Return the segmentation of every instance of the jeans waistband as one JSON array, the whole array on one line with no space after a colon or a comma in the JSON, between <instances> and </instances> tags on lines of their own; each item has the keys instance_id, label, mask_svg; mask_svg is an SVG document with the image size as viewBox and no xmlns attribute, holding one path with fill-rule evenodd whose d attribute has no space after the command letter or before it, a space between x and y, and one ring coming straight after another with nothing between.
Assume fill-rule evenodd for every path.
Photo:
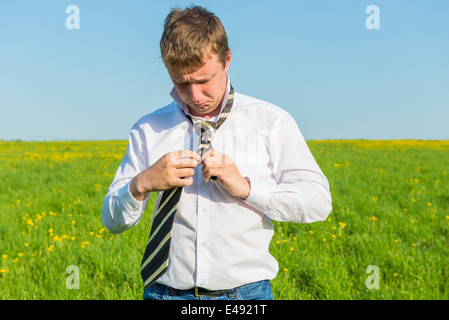
<instances>
[{"instance_id":1,"label":"jeans waistband","mask_svg":"<svg viewBox=\"0 0 449 320\"><path fill-rule=\"evenodd\" d=\"M203 288L199 287L195 287L188 289L177 289L158 283L154 283L154 285L159 287L160 288L164 289L168 289L172 295L176 295L177 291L181 291L188 292L193 294L197 297L210 297L221 296L226 294L233 295L235 290L240 287L232 288L233 289L216 290L210 290Z\"/></svg>"}]
</instances>

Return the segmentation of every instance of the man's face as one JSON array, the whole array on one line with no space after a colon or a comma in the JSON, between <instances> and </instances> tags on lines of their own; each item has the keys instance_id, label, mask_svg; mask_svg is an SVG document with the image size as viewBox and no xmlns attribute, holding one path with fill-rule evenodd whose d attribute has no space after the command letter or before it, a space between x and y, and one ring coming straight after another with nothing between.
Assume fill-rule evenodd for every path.
<instances>
[{"instance_id":1,"label":"man's face","mask_svg":"<svg viewBox=\"0 0 449 320\"><path fill-rule=\"evenodd\" d=\"M219 114L222 100L226 89L227 79L226 73L229 68L231 58L231 54L229 50L226 60L225 65L220 61L219 56L215 54L200 67L190 68L174 67L167 64L167 69L170 77L181 99L189 108L191 114L195 116L200 116L207 119Z\"/></svg>"}]
</instances>

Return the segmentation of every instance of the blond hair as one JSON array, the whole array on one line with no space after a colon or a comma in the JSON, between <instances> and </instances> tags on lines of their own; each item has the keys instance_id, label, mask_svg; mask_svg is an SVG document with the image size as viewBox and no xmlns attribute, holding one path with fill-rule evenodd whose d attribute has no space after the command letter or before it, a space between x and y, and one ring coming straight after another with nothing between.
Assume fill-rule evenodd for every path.
<instances>
[{"instance_id":1,"label":"blond hair","mask_svg":"<svg viewBox=\"0 0 449 320\"><path fill-rule=\"evenodd\" d=\"M194 67L203 65L206 59L211 57L213 54L217 54L224 66L229 48L227 34L220 20L214 14L199 6L194 6L182 10L178 8L172 9L165 20L163 33L160 42L161 56L164 63L172 66L187 67Z\"/></svg>"}]
</instances>

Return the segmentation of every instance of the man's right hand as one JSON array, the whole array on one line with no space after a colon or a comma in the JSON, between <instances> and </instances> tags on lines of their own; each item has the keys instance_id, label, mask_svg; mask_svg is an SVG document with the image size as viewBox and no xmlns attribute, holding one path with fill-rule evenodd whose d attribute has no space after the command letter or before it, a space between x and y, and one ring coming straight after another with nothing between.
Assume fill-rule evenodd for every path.
<instances>
[{"instance_id":1,"label":"man's right hand","mask_svg":"<svg viewBox=\"0 0 449 320\"><path fill-rule=\"evenodd\" d=\"M167 190L176 187L185 187L191 185L193 182L194 168L197 167L200 162L201 158L197 153L189 150L181 150L165 154L155 163L141 172L130 181L130 191L136 200L141 201L147 198L150 192Z\"/></svg>"}]
</instances>

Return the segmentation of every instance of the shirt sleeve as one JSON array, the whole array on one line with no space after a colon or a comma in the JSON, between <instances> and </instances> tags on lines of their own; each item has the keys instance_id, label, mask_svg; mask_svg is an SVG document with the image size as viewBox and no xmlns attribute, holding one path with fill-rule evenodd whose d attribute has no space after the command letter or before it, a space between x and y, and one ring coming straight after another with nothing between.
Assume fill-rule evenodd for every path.
<instances>
[{"instance_id":1,"label":"shirt sleeve","mask_svg":"<svg viewBox=\"0 0 449 320\"><path fill-rule=\"evenodd\" d=\"M275 136L271 137L269 149L273 174L264 176L254 176L248 177L251 183L251 191L245 202L258 210L271 219L279 221L288 221L300 223L308 223L325 220L332 210L332 203L328 180L321 171L312 154L295 121L291 116L287 114L278 125Z\"/></svg>"},{"instance_id":2,"label":"shirt sleeve","mask_svg":"<svg viewBox=\"0 0 449 320\"><path fill-rule=\"evenodd\" d=\"M105 227L112 233L116 234L121 233L136 225L140 220L148 202L150 195L144 201L139 201L134 198L129 189L129 183L135 176L143 170L148 167L146 152L146 147L145 138L142 131L136 123L131 130L129 136L129 141L127 149L123 159L117 171L114 179L103 202L102 215L102 220Z\"/></svg>"}]
</instances>

